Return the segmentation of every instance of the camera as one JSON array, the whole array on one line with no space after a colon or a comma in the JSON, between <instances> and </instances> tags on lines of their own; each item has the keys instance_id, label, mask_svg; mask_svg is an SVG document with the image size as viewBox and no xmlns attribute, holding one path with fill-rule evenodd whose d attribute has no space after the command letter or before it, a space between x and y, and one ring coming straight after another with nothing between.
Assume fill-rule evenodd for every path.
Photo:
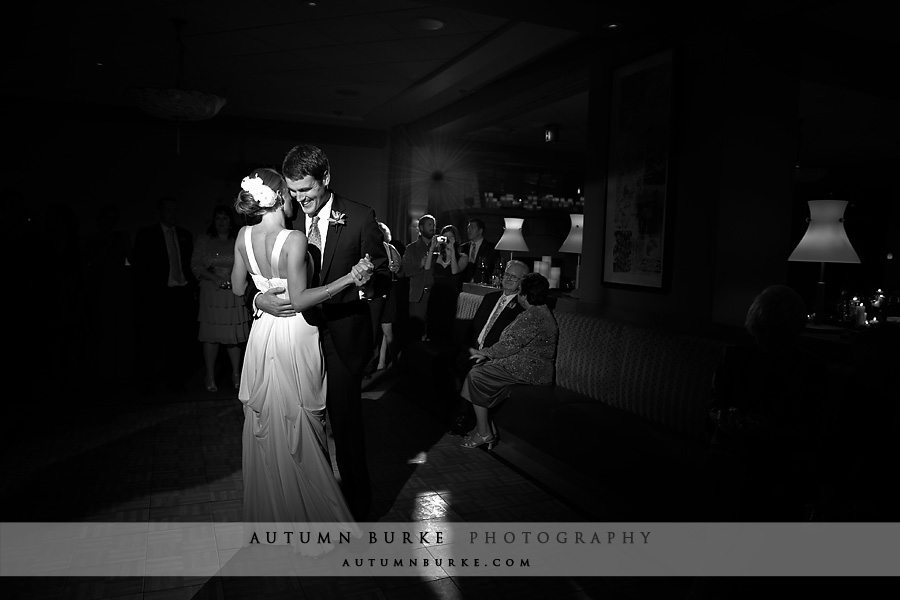
<instances>
[{"instance_id":1,"label":"camera","mask_svg":"<svg viewBox=\"0 0 900 600\"><path fill-rule=\"evenodd\" d=\"M445 236L440 235L438 236L437 237L437 242L440 244L446 244L448 240L449 239Z\"/></svg>"}]
</instances>

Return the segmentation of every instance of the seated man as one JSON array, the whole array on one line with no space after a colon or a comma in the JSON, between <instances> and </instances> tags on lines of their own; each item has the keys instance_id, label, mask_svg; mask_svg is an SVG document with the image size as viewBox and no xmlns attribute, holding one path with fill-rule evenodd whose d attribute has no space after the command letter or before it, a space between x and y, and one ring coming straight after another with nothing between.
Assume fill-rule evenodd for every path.
<instances>
[{"instance_id":1,"label":"seated man","mask_svg":"<svg viewBox=\"0 0 900 600\"><path fill-rule=\"evenodd\" d=\"M528 267L523 261L512 260L507 263L502 283L502 290L485 295L466 332L465 347L456 360L455 369L459 382L456 389L459 389L473 363L470 349L482 350L490 347L499 340L503 331L524 309L517 300L521 280L528 272ZM475 414L471 403L461 399L458 415L448 433L465 437L475 424Z\"/></svg>"},{"instance_id":2,"label":"seated man","mask_svg":"<svg viewBox=\"0 0 900 600\"><path fill-rule=\"evenodd\" d=\"M463 441L461 447L474 448L487 444L489 450L497 443L498 433L491 420L489 410L508 398L510 388L516 384L535 385L551 385L554 379L555 363L559 331L555 318L546 303L550 287L547 279L539 273L531 273L522 278L517 301L525 309L503 332L499 340L489 348L478 350L473 348L469 350L476 363L468 373L462 387L461 396L473 404L476 417L476 426Z\"/></svg>"}]
</instances>

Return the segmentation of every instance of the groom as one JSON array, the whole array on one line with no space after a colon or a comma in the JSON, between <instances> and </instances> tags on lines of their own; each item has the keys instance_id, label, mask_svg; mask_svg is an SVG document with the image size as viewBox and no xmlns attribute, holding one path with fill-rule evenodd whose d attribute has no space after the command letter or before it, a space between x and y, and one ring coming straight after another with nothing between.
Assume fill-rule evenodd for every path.
<instances>
[{"instance_id":1,"label":"groom","mask_svg":"<svg viewBox=\"0 0 900 600\"><path fill-rule=\"evenodd\" d=\"M374 350L370 312L367 302L359 296L362 289L368 297L373 287L389 280L382 234L377 225L373 209L337 195L329 187L331 175L329 162L324 152L313 145L299 145L291 149L284 158L282 171L292 198L297 201L305 217L295 224L307 232L310 252L316 262L317 286L328 284L349 272L359 259L368 254L376 270L365 288L347 287L322 304L325 323L321 328L321 337L325 358L327 389L326 407L334 439L337 463L343 492L356 521L365 521L370 511L372 494L366 458L361 406L361 391L363 371ZM276 316L294 315L289 302L278 298L271 291L256 296L255 308Z\"/></svg>"}]
</instances>

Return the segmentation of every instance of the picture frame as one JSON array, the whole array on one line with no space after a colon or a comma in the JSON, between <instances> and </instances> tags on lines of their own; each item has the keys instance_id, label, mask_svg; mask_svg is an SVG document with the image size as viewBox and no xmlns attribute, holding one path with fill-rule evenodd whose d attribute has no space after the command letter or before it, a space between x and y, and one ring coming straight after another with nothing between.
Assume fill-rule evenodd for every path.
<instances>
[{"instance_id":1,"label":"picture frame","mask_svg":"<svg viewBox=\"0 0 900 600\"><path fill-rule=\"evenodd\" d=\"M670 49L613 70L611 92L609 164L607 186L603 278L603 283L649 291L667 291L671 277L666 266L671 253L666 228L671 209L667 209L671 180L670 161L673 85L672 53Z\"/></svg>"}]
</instances>

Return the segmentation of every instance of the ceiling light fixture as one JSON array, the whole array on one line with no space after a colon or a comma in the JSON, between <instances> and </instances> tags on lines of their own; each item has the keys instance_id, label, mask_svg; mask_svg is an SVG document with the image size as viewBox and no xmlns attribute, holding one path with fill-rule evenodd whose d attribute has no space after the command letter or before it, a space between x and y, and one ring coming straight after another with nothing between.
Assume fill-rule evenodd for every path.
<instances>
[{"instance_id":1,"label":"ceiling light fixture","mask_svg":"<svg viewBox=\"0 0 900 600\"><path fill-rule=\"evenodd\" d=\"M210 119L217 115L226 103L227 99L214 94L188 89L181 89L184 61L184 44L182 38L182 30L187 21L179 19L172 19L176 32L176 73L175 88L133 88L129 91L134 103L142 112L158 118L174 121L178 123L190 121L200 121ZM180 155L181 129L179 124L176 128L176 153Z\"/></svg>"},{"instance_id":2,"label":"ceiling light fixture","mask_svg":"<svg viewBox=\"0 0 900 600\"><path fill-rule=\"evenodd\" d=\"M420 17L413 20L413 23L417 28L430 31L434 31L442 29L444 26L444 22L438 19L427 17Z\"/></svg>"},{"instance_id":3,"label":"ceiling light fixture","mask_svg":"<svg viewBox=\"0 0 900 600\"><path fill-rule=\"evenodd\" d=\"M182 38L182 30L187 21L174 18L172 22L176 31L176 79L174 88L135 88L130 91L139 110L156 117L176 121L196 121L209 119L217 115L226 102L226 99L210 93L181 88L184 65L184 44Z\"/></svg>"}]
</instances>

